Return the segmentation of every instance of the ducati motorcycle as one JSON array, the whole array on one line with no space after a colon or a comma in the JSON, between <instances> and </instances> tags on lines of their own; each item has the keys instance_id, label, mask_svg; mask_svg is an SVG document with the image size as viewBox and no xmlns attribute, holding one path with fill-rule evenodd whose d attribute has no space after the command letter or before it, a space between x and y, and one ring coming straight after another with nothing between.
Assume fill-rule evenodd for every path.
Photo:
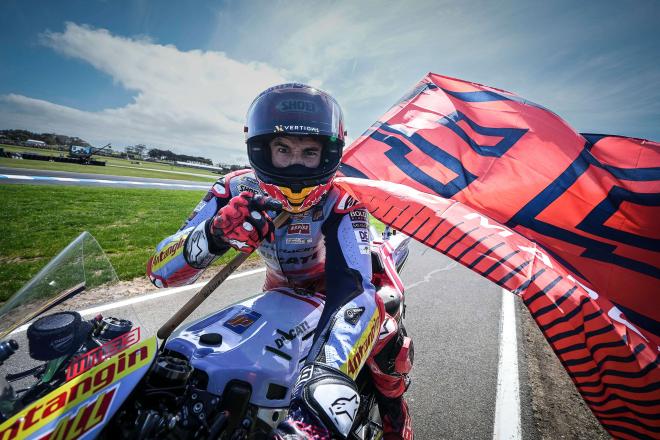
<instances>
[{"instance_id":1,"label":"ducati motorcycle","mask_svg":"<svg viewBox=\"0 0 660 440\"><path fill-rule=\"evenodd\" d=\"M260 293L198 320L182 324L167 340L159 341L151 328L140 321L139 301L126 299L101 307L109 295L123 298L115 271L95 239L88 233L84 233L71 243L28 283L0 307L0 439L75 439L79 438L196 439L268 439L274 427L286 417L292 389L312 344L313 335L324 305L323 294L296 289L282 288ZM403 284L398 276L407 259L409 238L392 232L387 228L380 239L371 241L373 281L389 315L400 322L405 314ZM360 402L349 439L379 439L382 432L374 390L366 366L357 377Z\"/></svg>"}]
</instances>

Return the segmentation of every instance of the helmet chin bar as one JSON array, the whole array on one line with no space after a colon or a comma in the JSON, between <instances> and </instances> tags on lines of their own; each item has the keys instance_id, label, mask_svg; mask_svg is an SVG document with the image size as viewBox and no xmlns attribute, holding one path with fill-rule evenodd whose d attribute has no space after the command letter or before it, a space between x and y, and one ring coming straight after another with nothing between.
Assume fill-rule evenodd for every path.
<instances>
[{"instance_id":1,"label":"helmet chin bar","mask_svg":"<svg viewBox=\"0 0 660 440\"><path fill-rule=\"evenodd\" d=\"M260 181L260 187L270 196L281 202L285 211L295 214L306 211L321 202L331 187L333 178L331 178L327 183L312 185L304 188L299 192L292 191L289 186L279 186L275 184L270 184Z\"/></svg>"},{"instance_id":2,"label":"helmet chin bar","mask_svg":"<svg viewBox=\"0 0 660 440\"><path fill-rule=\"evenodd\" d=\"M295 188L285 187L279 187L280 190L289 201L292 207L297 206L301 206L307 197L312 191L316 187L306 187L302 188L297 192Z\"/></svg>"}]
</instances>

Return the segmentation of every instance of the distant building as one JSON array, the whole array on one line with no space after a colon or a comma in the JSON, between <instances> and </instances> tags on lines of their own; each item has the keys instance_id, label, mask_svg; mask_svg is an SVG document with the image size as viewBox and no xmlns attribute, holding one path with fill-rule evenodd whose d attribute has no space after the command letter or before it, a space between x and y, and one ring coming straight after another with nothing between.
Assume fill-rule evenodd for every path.
<instances>
[{"instance_id":1,"label":"distant building","mask_svg":"<svg viewBox=\"0 0 660 440\"><path fill-rule=\"evenodd\" d=\"M37 140L32 139L28 139L25 143L26 146L32 146L41 147L45 147L47 144L45 142Z\"/></svg>"}]
</instances>

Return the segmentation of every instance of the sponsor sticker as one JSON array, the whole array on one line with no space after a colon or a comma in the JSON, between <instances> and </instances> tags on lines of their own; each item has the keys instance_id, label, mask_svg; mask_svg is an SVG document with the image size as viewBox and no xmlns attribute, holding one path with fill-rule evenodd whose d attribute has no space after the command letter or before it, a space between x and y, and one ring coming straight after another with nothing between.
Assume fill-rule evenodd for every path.
<instances>
[{"instance_id":1,"label":"sponsor sticker","mask_svg":"<svg viewBox=\"0 0 660 440\"><path fill-rule=\"evenodd\" d=\"M304 321L299 324L293 328L286 332L278 329L277 332L279 336L273 341L279 350L289 341L292 341L296 338L305 335L312 328L307 321Z\"/></svg>"},{"instance_id":2,"label":"sponsor sticker","mask_svg":"<svg viewBox=\"0 0 660 440\"><path fill-rule=\"evenodd\" d=\"M290 112L294 112L317 113L317 108L315 102L307 100L293 99L287 99L279 102L276 106L279 111L287 113Z\"/></svg>"},{"instance_id":3,"label":"sponsor sticker","mask_svg":"<svg viewBox=\"0 0 660 440\"><path fill-rule=\"evenodd\" d=\"M274 132L298 132L315 133L319 133L320 129L317 127L310 126L294 125L275 125Z\"/></svg>"},{"instance_id":4,"label":"sponsor sticker","mask_svg":"<svg viewBox=\"0 0 660 440\"><path fill-rule=\"evenodd\" d=\"M279 263L285 265L283 264L289 265L294 264L292 265L305 264L310 261L318 259L318 252L313 252L315 253L305 255L297 256L291 256L287 258L279 258Z\"/></svg>"},{"instance_id":5,"label":"sponsor sticker","mask_svg":"<svg viewBox=\"0 0 660 440\"><path fill-rule=\"evenodd\" d=\"M166 246L159 252L154 255L152 262L152 271L155 271L161 268L166 264L173 259L182 252L185 241L187 237L187 234L183 234L176 242L171 242Z\"/></svg>"},{"instance_id":6,"label":"sponsor sticker","mask_svg":"<svg viewBox=\"0 0 660 440\"><path fill-rule=\"evenodd\" d=\"M57 438L76 439L98 426L105 420L117 387L110 387L125 377L150 364L156 353L156 340L155 336L141 342L137 343L120 353L105 360L91 369L80 374L40 399L20 411L0 426L0 439L26 438L43 428L57 419L61 420L50 434L41 438Z\"/></svg>"},{"instance_id":7,"label":"sponsor sticker","mask_svg":"<svg viewBox=\"0 0 660 440\"><path fill-rule=\"evenodd\" d=\"M40 440L47 440L64 439L69 440L76 439L89 432L96 427L102 425L105 421L108 415L109 407L110 409L119 384L111 389L102 393L94 400L89 403L85 404L75 413L67 414L62 417L54 428L40 437Z\"/></svg>"},{"instance_id":8,"label":"sponsor sticker","mask_svg":"<svg viewBox=\"0 0 660 440\"><path fill-rule=\"evenodd\" d=\"M354 229L368 229L368 224L364 222L352 222L352 225Z\"/></svg>"},{"instance_id":9,"label":"sponsor sticker","mask_svg":"<svg viewBox=\"0 0 660 440\"><path fill-rule=\"evenodd\" d=\"M361 230L356 230L354 231L355 235L357 241L361 243L368 243L369 241L369 234L368 230L364 229L359 229Z\"/></svg>"},{"instance_id":10,"label":"sponsor sticker","mask_svg":"<svg viewBox=\"0 0 660 440\"><path fill-rule=\"evenodd\" d=\"M359 221L366 222L367 220L367 212L361 209L356 209L356 210L349 212L349 216L352 221Z\"/></svg>"},{"instance_id":11,"label":"sponsor sticker","mask_svg":"<svg viewBox=\"0 0 660 440\"><path fill-rule=\"evenodd\" d=\"M359 246L359 250L360 254L367 255L369 255L371 251L370 252L370 248L369 244L360 244Z\"/></svg>"},{"instance_id":12,"label":"sponsor sticker","mask_svg":"<svg viewBox=\"0 0 660 440\"><path fill-rule=\"evenodd\" d=\"M316 250L316 246L312 246L308 247L291 249L278 249L278 252L283 254L290 253L296 253L307 252Z\"/></svg>"},{"instance_id":13,"label":"sponsor sticker","mask_svg":"<svg viewBox=\"0 0 660 440\"><path fill-rule=\"evenodd\" d=\"M224 323L223 326L238 334L242 334L260 318L261 314L246 307L243 307L235 314Z\"/></svg>"},{"instance_id":14,"label":"sponsor sticker","mask_svg":"<svg viewBox=\"0 0 660 440\"><path fill-rule=\"evenodd\" d=\"M237 187L239 193L245 191L253 193L257 193L257 191L254 187L242 184L239 184Z\"/></svg>"},{"instance_id":15,"label":"sponsor sticker","mask_svg":"<svg viewBox=\"0 0 660 440\"><path fill-rule=\"evenodd\" d=\"M286 244L308 244L312 243L312 238L296 237L289 237L291 238L286 238Z\"/></svg>"},{"instance_id":16,"label":"sponsor sticker","mask_svg":"<svg viewBox=\"0 0 660 440\"><path fill-rule=\"evenodd\" d=\"M311 231L310 224L308 223L295 223L289 225L287 230L287 234L290 235L310 235L310 229Z\"/></svg>"},{"instance_id":17,"label":"sponsor sticker","mask_svg":"<svg viewBox=\"0 0 660 440\"><path fill-rule=\"evenodd\" d=\"M353 379L356 377L370 353L373 346L377 339L380 330L379 319L379 311L376 309L367 326L360 338L350 351L347 361L339 369L348 375Z\"/></svg>"},{"instance_id":18,"label":"sponsor sticker","mask_svg":"<svg viewBox=\"0 0 660 440\"><path fill-rule=\"evenodd\" d=\"M137 327L84 354L72 360L66 371L66 380L68 381L101 363L105 360L129 348L140 340L140 328Z\"/></svg>"}]
</instances>

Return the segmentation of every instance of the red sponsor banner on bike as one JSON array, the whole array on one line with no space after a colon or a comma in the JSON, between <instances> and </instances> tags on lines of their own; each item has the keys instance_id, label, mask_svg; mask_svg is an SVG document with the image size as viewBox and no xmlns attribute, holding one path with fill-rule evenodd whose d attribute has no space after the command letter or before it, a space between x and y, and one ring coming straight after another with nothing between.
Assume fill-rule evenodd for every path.
<instances>
[{"instance_id":1,"label":"red sponsor banner on bike","mask_svg":"<svg viewBox=\"0 0 660 440\"><path fill-rule=\"evenodd\" d=\"M129 331L86 353L73 359L72 360L66 370L66 380L68 381L101 363L106 359L119 353L125 350L132 345L140 341L140 327L135 327Z\"/></svg>"},{"instance_id":2,"label":"red sponsor banner on bike","mask_svg":"<svg viewBox=\"0 0 660 440\"><path fill-rule=\"evenodd\" d=\"M551 111L506 91L430 73L406 96L346 150L342 166L343 175L400 183L416 190L413 195L401 186L378 185L365 190L356 180L341 183L377 217L523 297L528 308L596 416L613 436L655 436L660 428L660 381L658 348L660 341L660 308L657 297L660 287L660 144L639 139L597 135L581 135Z\"/></svg>"}]
</instances>

